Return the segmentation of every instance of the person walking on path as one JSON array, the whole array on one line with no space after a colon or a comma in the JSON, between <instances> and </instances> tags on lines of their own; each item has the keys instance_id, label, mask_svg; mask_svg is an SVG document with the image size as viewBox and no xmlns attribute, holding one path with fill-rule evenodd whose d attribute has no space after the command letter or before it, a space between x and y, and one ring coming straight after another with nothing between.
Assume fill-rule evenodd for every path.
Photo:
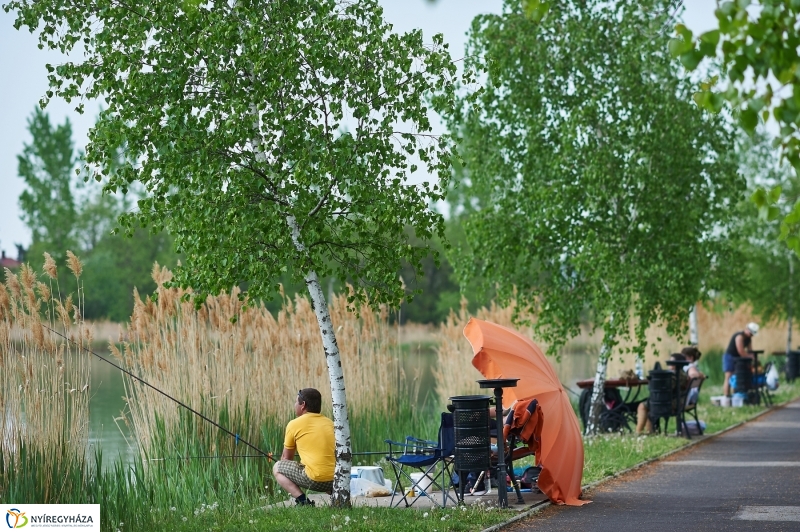
<instances>
[{"instance_id":1,"label":"person walking on path","mask_svg":"<svg viewBox=\"0 0 800 532\"><path fill-rule=\"evenodd\" d=\"M594 503L579 508L554 506L503 529L515 532L541 531L554 532L594 531L625 532L671 532L684 530L716 532L784 532L800 530L800 447L797 443L800 432L800 401L796 401L782 408L778 408L723 434L709 438L680 452L604 483L583 496L592 499Z\"/></svg>"},{"instance_id":2,"label":"person walking on path","mask_svg":"<svg viewBox=\"0 0 800 532\"><path fill-rule=\"evenodd\" d=\"M321 393L313 388L306 388L299 391L294 405L296 418L287 424L284 441L284 448L280 460L274 464L273 473L279 485L295 498L296 504L314 506L314 502L306 497L303 488L326 493L332 493L335 464L335 445L333 421L321 414ZM302 457L300 463L293 461L296 452Z\"/></svg>"},{"instance_id":3,"label":"person walking on path","mask_svg":"<svg viewBox=\"0 0 800 532\"><path fill-rule=\"evenodd\" d=\"M730 379L734 371L735 360L740 357L747 357L752 358L752 354L750 349L752 338L759 332L759 327L754 321L747 324L744 330L734 333L723 356L723 368L724 374L723 395L731 397L730 383Z\"/></svg>"}]
</instances>

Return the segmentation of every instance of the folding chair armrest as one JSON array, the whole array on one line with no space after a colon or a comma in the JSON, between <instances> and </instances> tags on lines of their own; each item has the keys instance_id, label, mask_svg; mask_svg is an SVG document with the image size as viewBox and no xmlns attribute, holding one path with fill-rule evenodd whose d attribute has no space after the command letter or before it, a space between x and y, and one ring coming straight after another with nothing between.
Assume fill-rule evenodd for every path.
<instances>
[{"instance_id":1,"label":"folding chair armrest","mask_svg":"<svg viewBox=\"0 0 800 532\"><path fill-rule=\"evenodd\" d=\"M417 446L433 447L434 448L438 447L438 442L434 441L421 439L410 436L406 436L406 444L412 446L416 445Z\"/></svg>"},{"instance_id":2,"label":"folding chair armrest","mask_svg":"<svg viewBox=\"0 0 800 532\"><path fill-rule=\"evenodd\" d=\"M419 443L413 443L415 442L408 443L408 439L406 443L394 441L386 438L384 441L389 447L388 454L391 455L399 453L402 454L409 454L409 450L417 449L424 451L424 454L430 453L435 450L435 446L433 447Z\"/></svg>"}]
</instances>

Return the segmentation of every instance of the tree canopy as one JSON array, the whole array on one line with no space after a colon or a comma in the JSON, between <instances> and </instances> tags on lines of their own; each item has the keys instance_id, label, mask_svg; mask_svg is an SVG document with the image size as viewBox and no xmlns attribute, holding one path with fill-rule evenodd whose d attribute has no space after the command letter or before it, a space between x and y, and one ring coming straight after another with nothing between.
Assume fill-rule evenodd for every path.
<instances>
[{"instance_id":1,"label":"tree canopy","mask_svg":"<svg viewBox=\"0 0 800 532\"><path fill-rule=\"evenodd\" d=\"M684 332L689 309L721 271L729 251L725 242L726 227L743 186L732 156L732 136L721 118L705 114L690 101L691 86L671 61L662 31L670 3L653 0L608 2L599 1L560 1L546 12L526 10L519 2L506 1L502 15L485 15L475 19L468 40L467 66L485 74L485 85L474 100L466 96L451 119L452 127L463 136L464 173L459 182L461 200L474 210L465 222L469 251L460 265L462 278L478 275L497 286L501 296L510 297L516 287L519 299L536 315L536 329L554 351L576 333L587 314L593 327L603 327L605 357L618 340L630 336L630 312L636 317L637 351L644 352L646 327L659 320L666 323L671 334Z\"/></svg>"},{"instance_id":2,"label":"tree canopy","mask_svg":"<svg viewBox=\"0 0 800 532\"><path fill-rule=\"evenodd\" d=\"M61 125L51 125L49 115L37 107L28 121L28 129L32 138L30 144L24 144L23 151L18 157L18 175L25 181L26 187L19 199L23 220L32 232L32 243L28 253L39 259L45 250L58 259L63 261L67 249L73 248L76 243L73 232L78 216L73 187L73 179L80 157L74 147L71 124L68 119Z\"/></svg>"},{"instance_id":3,"label":"tree canopy","mask_svg":"<svg viewBox=\"0 0 800 532\"><path fill-rule=\"evenodd\" d=\"M783 154L796 172L800 172L800 47L800 28L797 23L800 12L800 3L796 0L763 0L753 3L749 0L721 1L715 11L718 27L696 36L683 25L676 26L676 36L669 44L670 51L689 71L708 66L708 78L693 96L695 103L717 114L728 101L738 118L739 125L747 132L753 135L759 123L774 119L780 127L777 143L782 147ZM795 197L781 199L781 188L779 184L773 189L758 188L752 198L767 218L782 220L779 236L792 249L800 255L800 206ZM791 207L788 211L777 204L788 199Z\"/></svg>"},{"instance_id":4,"label":"tree canopy","mask_svg":"<svg viewBox=\"0 0 800 532\"><path fill-rule=\"evenodd\" d=\"M350 455L346 402L340 359L319 278L331 275L354 284L354 298L374 304L399 303L404 294L399 275L403 259L416 267L428 252L427 240L443 231L442 217L430 208L448 186L449 137L432 135L429 112L452 103L455 68L440 35L426 44L420 31L399 35L392 32L375 0L192 2L152 1L133 4L116 0L12 0L5 8L18 11L17 25L38 29L42 46L69 51L82 44L83 60L51 67L49 97L104 98L108 105L91 131L85 158L110 191L125 190L134 182L143 183L147 195L123 221L168 229L187 262L176 271L176 281L203 297L246 281L250 297L268 298L277 292L276 281L284 271L307 284L316 311L331 380L337 457L333 502L348 504ZM420 164L440 182L412 184L409 180ZM118 148L126 144L129 158L113 173L109 172Z\"/></svg>"}]
</instances>

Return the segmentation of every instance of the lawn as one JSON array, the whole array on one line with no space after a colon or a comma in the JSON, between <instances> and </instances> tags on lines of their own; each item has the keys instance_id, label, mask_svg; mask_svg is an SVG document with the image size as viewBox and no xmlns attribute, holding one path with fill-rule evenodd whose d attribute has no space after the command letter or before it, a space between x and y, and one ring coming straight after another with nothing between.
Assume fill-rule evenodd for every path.
<instances>
[{"instance_id":1,"label":"lawn","mask_svg":"<svg viewBox=\"0 0 800 532\"><path fill-rule=\"evenodd\" d=\"M175 512L162 512L161 530L222 532L235 530L270 531L316 530L381 531L409 530L420 531L478 531L504 521L517 514L515 510L501 510L488 506L450 508L443 510L393 510L385 508L354 508L346 510L327 508L278 508L264 510L261 505L249 506L245 503L234 509L220 507L202 506L188 515L180 515ZM656 435L640 436L628 434L609 434L585 439L585 461L583 483L588 484L688 444L689 440L671 435ZM711 406L709 397L721 394L721 386L704 386L698 409L700 418L707 423L707 433L711 434L746 420L763 411L764 407L748 406L737 408L726 408ZM788 385L784 383L774 395L776 404L800 397L800 384ZM526 461L521 461L516 465L524 465Z\"/></svg>"}]
</instances>

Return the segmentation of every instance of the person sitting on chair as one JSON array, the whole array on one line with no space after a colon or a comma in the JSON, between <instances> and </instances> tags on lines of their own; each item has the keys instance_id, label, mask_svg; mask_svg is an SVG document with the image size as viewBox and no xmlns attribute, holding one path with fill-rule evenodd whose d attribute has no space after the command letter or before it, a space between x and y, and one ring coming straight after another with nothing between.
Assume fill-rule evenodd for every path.
<instances>
[{"instance_id":1,"label":"person sitting on chair","mask_svg":"<svg viewBox=\"0 0 800 532\"><path fill-rule=\"evenodd\" d=\"M685 370L689 379L700 378L705 379L705 375L698 369L698 362L702 354L697 347L691 346L682 349L681 353L685 356L686 360L691 363L686 367Z\"/></svg>"},{"instance_id":2,"label":"person sitting on chair","mask_svg":"<svg viewBox=\"0 0 800 532\"><path fill-rule=\"evenodd\" d=\"M314 502L308 499L301 488L328 493L332 493L335 464L335 446L333 422L321 413L321 393L313 388L306 388L299 391L294 405L296 417L286 425L284 447L280 460L274 464L273 473L279 485L295 498L296 504L314 506ZM300 454L301 459L300 463L293 461L296 452Z\"/></svg>"},{"instance_id":3,"label":"person sitting on chair","mask_svg":"<svg viewBox=\"0 0 800 532\"><path fill-rule=\"evenodd\" d=\"M645 400L637 406L637 420L636 433L640 434L647 430L648 434L653 432L653 425L649 415L649 400ZM685 371L679 370L677 377L680 383L680 389L683 393L688 387L689 383L689 379ZM670 356L670 360L683 361L687 359L685 355L681 353L675 353ZM673 397L673 411L677 406L677 402ZM661 369L659 364L656 369Z\"/></svg>"}]
</instances>

